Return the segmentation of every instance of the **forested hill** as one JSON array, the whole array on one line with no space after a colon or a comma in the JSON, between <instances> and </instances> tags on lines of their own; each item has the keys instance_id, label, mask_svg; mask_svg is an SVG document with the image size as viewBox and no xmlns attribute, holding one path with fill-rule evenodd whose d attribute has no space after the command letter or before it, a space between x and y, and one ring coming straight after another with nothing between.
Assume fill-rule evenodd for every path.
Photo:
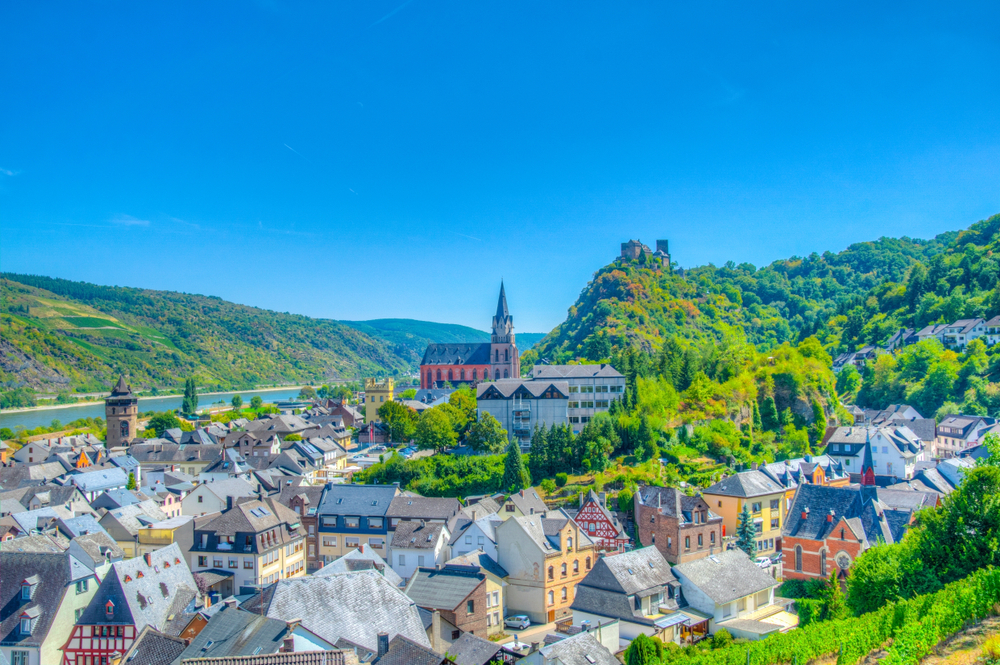
<instances>
[{"instance_id":1,"label":"forested hill","mask_svg":"<svg viewBox=\"0 0 1000 665\"><path fill-rule=\"evenodd\" d=\"M417 328L420 339L408 345L377 327L279 313L224 301L219 298L173 292L103 286L46 277L6 274L0 274L0 389L9 399L14 393L104 390L115 382L119 373L127 374L136 389L177 388L186 376L195 375L201 388L248 388L256 385L327 381L409 369L418 362L427 341L448 341L462 327L416 321L402 329Z\"/></svg>"},{"instance_id":2,"label":"forested hill","mask_svg":"<svg viewBox=\"0 0 1000 665\"><path fill-rule=\"evenodd\" d=\"M671 272L640 260L617 260L598 271L569 311L566 321L554 329L537 347L538 356L559 363L575 358L594 360L607 357L611 346L656 350L667 340L674 336L697 343L720 338L733 326L741 328L749 340L763 350L819 333L830 320L853 309L880 285L902 281L916 262L930 262L936 255L946 252L959 235L947 232L931 240L881 238L877 241L857 243L838 253L827 252L781 260L759 269L750 264L709 265ZM839 338L828 350L837 351Z\"/></svg>"}]
</instances>

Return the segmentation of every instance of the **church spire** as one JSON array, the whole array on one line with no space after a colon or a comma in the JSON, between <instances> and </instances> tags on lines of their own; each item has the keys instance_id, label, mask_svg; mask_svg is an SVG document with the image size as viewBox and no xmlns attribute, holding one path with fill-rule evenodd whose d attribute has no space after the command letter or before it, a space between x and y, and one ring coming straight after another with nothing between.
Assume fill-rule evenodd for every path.
<instances>
[{"instance_id":1,"label":"church spire","mask_svg":"<svg viewBox=\"0 0 1000 665\"><path fill-rule=\"evenodd\" d=\"M866 441L864 446L861 467L861 485L875 485L874 475L874 465L870 437L870 429L866 427Z\"/></svg>"},{"instance_id":2,"label":"church spire","mask_svg":"<svg viewBox=\"0 0 1000 665\"><path fill-rule=\"evenodd\" d=\"M502 321L508 317L509 313L506 300L504 284L502 280L497 308L496 318Z\"/></svg>"}]
</instances>

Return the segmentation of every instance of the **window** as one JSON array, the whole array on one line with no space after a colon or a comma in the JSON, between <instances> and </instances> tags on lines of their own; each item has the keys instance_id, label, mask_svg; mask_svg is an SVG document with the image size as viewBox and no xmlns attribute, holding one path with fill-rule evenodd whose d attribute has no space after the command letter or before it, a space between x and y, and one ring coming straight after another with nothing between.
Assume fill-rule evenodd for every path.
<instances>
[{"instance_id":1,"label":"window","mask_svg":"<svg viewBox=\"0 0 1000 665\"><path fill-rule=\"evenodd\" d=\"M698 540L698 544L699 548L703 546L703 536L702 534L698 534L697 538Z\"/></svg>"},{"instance_id":2,"label":"window","mask_svg":"<svg viewBox=\"0 0 1000 665\"><path fill-rule=\"evenodd\" d=\"M11 651L11 665L28 665L29 661L28 659L29 651Z\"/></svg>"},{"instance_id":3,"label":"window","mask_svg":"<svg viewBox=\"0 0 1000 665\"><path fill-rule=\"evenodd\" d=\"M88 591L89 581L90 580L84 579L77 582L76 585L76 594L82 594Z\"/></svg>"},{"instance_id":4,"label":"window","mask_svg":"<svg viewBox=\"0 0 1000 665\"><path fill-rule=\"evenodd\" d=\"M590 570L591 566L591 560L589 556L585 560L585 568L586 570Z\"/></svg>"},{"instance_id":5,"label":"window","mask_svg":"<svg viewBox=\"0 0 1000 665\"><path fill-rule=\"evenodd\" d=\"M323 546L328 547L337 547L337 536L331 537L323 537Z\"/></svg>"},{"instance_id":6,"label":"window","mask_svg":"<svg viewBox=\"0 0 1000 665\"><path fill-rule=\"evenodd\" d=\"M352 528L354 529L359 528L359 517L345 517L345 528Z\"/></svg>"},{"instance_id":7,"label":"window","mask_svg":"<svg viewBox=\"0 0 1000 665\"><path fill-rule=\"evenodd\" d=\"M492 616L488 614L487 617L487 627L491 627L492 625Z\"/></svg>"},{"instance_id":8,"label":"window","mask_svg":"<svg viewBox=\"0 0 1000 665\"><path fill-rule=\"evenodd\" d=\"M732 613L732 603L728 603L723 606L723 612L722 616L725 617L729 617Z\"/></svg>"},{"instance_id":9,"label":"window","mask_svg":"<svg viewBox=\"0 0 1000 665\"><path fill-rule=\"evenodd\" d=\"M82 615L83 611L84 608L79 608L75 610L75 621L79 622L79 620Z\"/></svg>"},{"instance_id":10,"label":"window","mask_svg":"<svg viewBox=\"0 0 1000 665\"><path fill-rule=\"evenodd\" d=\"M887 446L883 446L882 449L882 453L884 454L888 454L888 448Z\"/></svg>"},{"instance_id":11,"label":"window","mask_svg":"<svg viewBox=\"0 0 1000 665\"><path fill-rule=\"evenodd\" d=\"M499 606L500 602L499 597L500 592L495 590L492 594L493 601L492 603L493 607L495 607Z\"/></svg>"},{"instance_id":12,"label":"window","mask_svg":"<svg viewBox=\"0 0 1000 665\"><path fill-rule=\"evenodd\" d=\"M197 502L199 503L203 503L203 496L201 495L200 494L197 498Z\"/></svg>"},{"instance_id":13,"label":"window","mask_svg":"<svg viewBox=\"0 0 1000 665\"><path fill-rule=\"evenodd\" d=\"M421 567L425 565L425 556L423 555L418 555L418 558L417 565Z\"/></svg>"},{"instance_id":14,"label":"window","mask_svg":"<svg viewBox=\"0 0 1000 665\"><path fill-rule=\"evenodd\" d=\"M222 558L213 558L213 567L216 568L222 568L224 564Z\"/></svg>"},{"instance_id":15,"label":"window","mask_svg":"<svg viewBox=\"0 0 1000 665\"><path fill-rule=\"evenodd\" d=\"M383 528L384 518L378 517L372 517L368 518L368 527L374 529L379 529Z\"/></svg>"},{"instance_id":16,"label":"window","mask_svg":"<svg viewBox=\"0 0 1000 665\"><path fill-rule=\"evenodd\" d=\"M382 538L369 538L369 545L374 549L384 549L385 540Z\"/></svg>"},{"instance_id":17,"label":"window","mask_svg":"<svg viewBox=\"0 0 1000 665\"><path fill-rule=\"evenodd\" d=\"M824 548L820 553L820 574L825 577L827 574L827 553Z\"/></svg>"},{"instance_id":18,"label":"window","mask_svg":"<svg viewBox=\"0 0 1000 665\"><path fill-rule=\"evenodd\" d=\"M780 509L780 499L770 500L770 510L774 511Z\"/></svg>"},{"instance_id":19,"label":"window","mask_svg":"<svg viewBox=\"0 0 1000 665\"><path fill-rule=\"evenodd\" d=\"M554 605L554 591L549 590L548 595L548 605Z\"/></svg>"},{"instance_id":20,"label":"window","mask_svg":"<svg viewBox=\"0 0 1000 665\"><path fill-rule=\"evenodd\" d=\"M360 539L356 537L345 537L345 547L360 547Z\"/></svg>"},{"instance_id":21,"label":"window","mask_svg":"<svg viewBox=\"0 0 1000 665\"><path fill-rule=\"evenodd\" d=\"M716 541L716 535L714 531L710 533L710 542L713 546L714 545Z\"/></svg>"},{"instance_id":22,"label":"window","mask_svg":"<svg viewBox=\"0 0 1000 665\"><path fill-rule=\"evenodd\" d=\"M515 508L513 504L512 503L508 503L505 507L506 512L514 512Z\"/></svg>"},{"instance_id":23,"label":"window","mask_svg":"<svg viewBox=\"0 0 1000 665\"><path fill-rule=\"evenodd\" d=\"M686 549L690 549L690 538L691 537L687 536L685 538L685 547Z\"/></svg>"},{"instance_id":24,"label":"window","mask_svg":"<svg viewBox=\"0 0 1000 665\"><path fill-rule=\"evenodd\" d=\"M569 392L572 393L578 393L579 391L579 387L577 386L570 386L569 388Z\"/></svg>"},{"instance_id":25,"label":"window","mask_svg":"<svg viewBox=\"0 0 1000 665\"><path fill-rule=\"evenodd\" d=\"M771 520L771 530L775 530L779 528L779 518L774 516Z\"/></svg>"},{"instance_id":26,"label":"window","mask_svg":"<svg viewBox=\"0 0 1000 665\"><path fill-rule=\"evenodd\" d=\"M236 569L239 567L239 563L238 559L234 558L230 558L228 561L228 567L231 569Z\"/></svg>"},{"instance_id":27,"label":"window","mask_svg":"<svg viewBox=\"0 0 1000 665\"><path fill-rule=\"evenodd\" d=\"M561 577L565 577L567 574L567 564L562 562L561 567Z\"/></svg>"},{"instance_id":28,"label":"window","mask_svg":"<svg viewBox=\"0 0 1000 665\"><path fill-rule=\"evenodd\" d=\"M579 571L579 562L578 560L574 560L573 565L573 573L578 575Z\"/></svg>"},{"instance_id":29,"label":"window","mask_svg":"<svg viewBox=\"0 0 1000 665\"><path fill-rule=\"evenodd\" d=\"M465 544L470 545L472 544L472 536L470 535L466 535L465 538Z\"/></svg>"},{"instance_id":30,"label":"window","mask_svg":"<svg viewBox=\"0 0 1000 665\"><path fill-rule=\"evenodd\" d=\"M198 564L196 564L200 567L206 567L208 566L207 561L207 556L198 556Z\"/></svg>"},{"instance_id":31,"label":"window","mask_svg":"<svg viewBox=\"0 0 1000 665\"><path fill-rule=\"evenodd\" d=\"M243 561L243 565L244 569L254 569L254 563L253 558L248 557L244 557Z\"/></svg>"},{"instance_id":32,"label":"window","mask_svg":"<svg viewBox=\"0 0 1000 665\"><path fill-rule=\"evenodd\" d=\"M568 591L567 587L563 587L561 590L561 599L563 602L567 601L568 597Z\"/></svg>"},{"instance_id":33,"label":"window","mask_svg":"<svg viewBox=\"0 0 1000 665\"><path fill-rule=\"evenodd\" d=\"M467 609L466 607L467 614L474 614L474 600L468 600L467 603Z\"/></svg>"},{"instance_id":34,"label":"window","mask_svg":"<svg viewBox=\"0 0 1000 665\"><path fill-rule=\"evenodd\" d=\"M755 533L757 534L761 534L763 526L762 522L758 521L754 523Z\"/></svg>"},{"instance_id":35,"label":"window","mask_svg":"<svg viewBox=\"0 0 1000 665\"><path fill-rule=\"evenodd\" d=\"M802 550L801 546L796 546L795 551L795 572L802 572Z\"/></svg>"},{"instance_id":36,"label":"window","mask_svg":"<svg viewBox=\"0 0 1000 665\"><path fill-rule=\"evenodd\" d=\"M762 508L762 502L753 502L752 505L752 511L753 513L757 513L761 512Z\"/></svg>"},{"instance_id":37,"label":"window","mask_svg":"<svg viewBox=\"0 0 1000 665\"><path fill-rule=\"evenodd\" d=\"M550 580L554 579L554 567L549 565L548 570L548 579Z\"/></svg>"},{"instance_id":38,"label":"window","mask_svg":"<svg viewBox=\"0 0 1000 665\"><path fill-rule=\"evenodd\" d=\"M477 539L477 544L480 545L484 545L484 536L478 536Z\"/></svg>"},{"instance_id":39,"label":"window","mask_svg":"<svg viewBox=\"0 0 1000 665\"><path fill-rule=\"evenodd\" d=\"M31 624L32 622L30 618L25 617L21 619L20 624L20 630L22 634L27 635L31 634Z\"/></svg>"},{"instance_id":40,"label":"window","mask_svg":"<svg viewBox=\"0 0 1000 665\"><path fill-rule=\"evenodd\" d=\"M737 611L745 611L746 609L746 598L740 598L738 601L737 607Z\"/></svg>"},{"instance_id":41,"label":"window","mask_svg":"<svg viewBox=\"0 0 1000 665\"><path fill-rule=\"evenodd\" d=\"M573 544L573 538L568 536L567 541L567 549L572 552Z\"/></svg>"},{"instance_id":42,"label":"window","mask_svg":"<svg viewBox=\"0 0 1000 665\"><path fill-rule=\"evenodd\" d=\"M310 544L308 548L308 556L312 559L315 555L315 545L311 544Z\"/></svg>"},{"instance_id":43,"label":"window","mask_svg":"<svg viewBox=\"0 0 1000 665\"><path fill-rule=\"evenodd\" d=\"M21 587L21 600L31 600L31 585L28 583L23 583Z\"/></svg>"},{"instance_id":44,"label":"window","mask_svg":"<svg viewBox=\"0 0 1000 665\"><path fill-rule=\"evenodd\" d=\"M405 566L405 554L399 554L398 557L398 565L401 566Z\"/></svg>"},{"instance_id":45,"label":"window","mask_svg":"<svg viewBox=\"0 0 1000 665\"><path fill-rule=\"evenodd\" d=\"M453 630L452 633L452 639L455 640L459 639L460 635L460 630Z\"/></svg>"}]
</instances>

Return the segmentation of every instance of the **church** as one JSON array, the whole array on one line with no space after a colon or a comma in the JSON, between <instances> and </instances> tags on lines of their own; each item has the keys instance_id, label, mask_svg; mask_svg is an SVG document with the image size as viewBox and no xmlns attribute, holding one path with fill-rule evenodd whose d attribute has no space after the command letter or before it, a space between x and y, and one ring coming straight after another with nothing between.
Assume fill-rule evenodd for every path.
<instances>
[{"instance_id":1,"label":"church","mask_svg":"<svg viewBox=\"0 0 1000 665\"><path fill-rule=\"evenodd\" d=\"M448 382L454 386L465 384L475 385L482 381L512 378L520 378L520 362L513 329L513 317L509 314L504 287L502 282L495 316L493 316L490 343L449 343L428 345L421 363L421 389L441 388Z\"/></svg>"}]
</instances>

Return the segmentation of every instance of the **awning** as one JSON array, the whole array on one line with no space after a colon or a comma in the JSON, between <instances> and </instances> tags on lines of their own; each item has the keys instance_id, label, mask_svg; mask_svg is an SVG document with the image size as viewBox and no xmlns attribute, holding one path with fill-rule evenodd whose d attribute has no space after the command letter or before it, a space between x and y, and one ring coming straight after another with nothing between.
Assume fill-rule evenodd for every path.
<instances>
[{"instance_id":1,"label":"awning","mask_svg":"<svg viewBox=\"0 0 1000 665\"><path fill-rule=\"evenodd\" d=\"M690 621L689 617L682 613L679 612L674 614L664 617L654 622L654 626L659 629L663 629L680 624L686 624Z\"/></svg>"},{"instance_id":2,"label":"awning","mask_svg":"<svg viewBox=\"0 0 1000 665\"><path fill-rule=\"evenodd\" d=\"M685 608L680 610L680 614L683 614L687 619L684 623L689 626L696 625L710 620L712 617L691 608Z\"/></svg>"}]
</instances>

